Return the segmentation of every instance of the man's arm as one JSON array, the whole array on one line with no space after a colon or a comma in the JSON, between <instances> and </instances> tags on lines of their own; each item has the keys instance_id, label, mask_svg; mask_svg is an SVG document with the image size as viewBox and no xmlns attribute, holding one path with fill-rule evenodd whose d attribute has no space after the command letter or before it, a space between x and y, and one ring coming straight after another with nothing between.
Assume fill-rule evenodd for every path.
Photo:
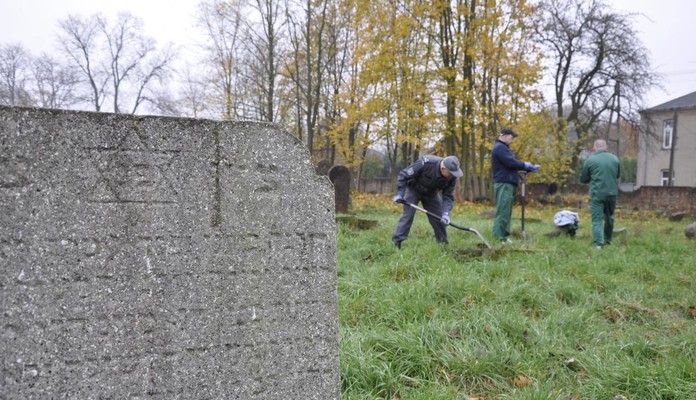
<instances>
[{"instance_id":1,"label":"man's arm","mask_svg":"<svg viewBox=\"0 0 696 400\"><path fill-rule=\"evenodd\" d=\"M397 195L403 197L405 193L406 186L413 180L419 177L425 162L422 157L407 167L400 171L397 180Z\"/></svg>"},{"instance_id":2,"label":"man's arm","mask_svg":"<svg viewBox=\"0 0 696 400\"><path fill-rule=\"evenodd\" d=\"M456 179L451 179L448 183L446 187L442 190L443 206L443 214L448 214L453 209L454 201L454 191L456 184Z\"/></svg>"},{"instance_id":3,"label":"man's arm","mask_svg":"<svg viewBox=\"0 0 696 400\"><path fill-rule=\"evenodd\" d=\"M618 163L617 166L617 174L616 179L620 179L621 174L620 159L619 160L617 156Z\"/></svg>"},{"instance_id":4,"label":"man's arm","mask_svg":"<svg viewBox=\"0 0 696 400\"><path fill-rule=\"evenodd\" d=\"M505 146L500 145L493 148L493 157L497 158L503 165L509 169L514 170L526 170L524 162L517 160L511 150Z\"/></svg>"},{"instance_id":5,"label":"man's arm","mask_svg":"<svg viewBox=\"0 0 696 400\"><path fill-rule=\"evenodd\" d=\"M580 176L580 182L583 183L589 183L591 178L590 171L590 161L588 158L583 164Z\"/></svg>"}]
</instances>

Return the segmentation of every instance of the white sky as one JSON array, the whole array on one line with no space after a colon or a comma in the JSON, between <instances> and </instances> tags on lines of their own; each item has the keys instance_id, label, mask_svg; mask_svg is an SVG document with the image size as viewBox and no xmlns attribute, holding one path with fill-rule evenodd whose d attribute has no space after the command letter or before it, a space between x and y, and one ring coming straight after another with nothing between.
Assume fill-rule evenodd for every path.
<instances>
[{"instance_id":1,"label":"white sky","mask_svg":"<svg viewBox=\"0 0 696 400\"><path fill-rule=\"evenodd\" d=\"M156 39L160 47L171 42L183 48L191 47L198 32L195 25L196 6L201 0L0 0L0 44L19 43L36 55L44 51L49 52L55 49L55 36L58 29L58 21L72 14L87 16L100 12L113 21L118 11L128 11L144 20L145 34ZM643 43L650 52L654 69L664 75L665 90L655 89L650 92L645 106L654 106L677 97L696 91L696 7L696 0L606 0L615 10L638 13L634 20L634 25Z\"/></svg>"},{"instance_id":2,"label":"white sky","mask_svg":"<svg viewBox=\"0 0 696 400\"><path fill-rule=\"evenodd\" d=\"M196 9L201 0L0 0L0 44L20 43L35 55L45 52L53 52L57 48L56 35L59 30L58 23L72 13L86 17L100 12L111 21L115 21L118 12L127 11L143 20L145 34L156 39L159 48L171 42L180 47L191 46L198 32L195 23Z\"/></svg>"},{"instance_id":3,"label":"white sky","mask_svg":"<svg viewBox=\"0 0 696 400\"><path fill-rule=\"evenodd\" d=\"M633 19L634 26L644 46L649 50L653 69L662 74L664 79L663 84L665 90L656 89L649 92L649 96L646 100L646 106L654 106L690 93L696 91L696 20L696 0L606 0L617 11L624 11L638 14Z\"/></svg>"}]
</instances>

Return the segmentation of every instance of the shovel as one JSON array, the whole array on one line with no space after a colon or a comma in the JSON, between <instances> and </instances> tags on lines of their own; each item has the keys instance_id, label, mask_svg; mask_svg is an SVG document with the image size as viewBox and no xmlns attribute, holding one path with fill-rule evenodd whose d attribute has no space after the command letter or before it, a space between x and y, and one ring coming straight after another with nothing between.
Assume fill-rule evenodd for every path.
<instances>
[{"instance_id":1,"label":"shovel","mask_svg":"<svg viewBox=\"0 0 696 400\"><path fill-rule=\"evenodd\" d=\"M518 171L521 179L521 230L523 239L526 240L527 238L525 228L525 216L526 194L526 187L527 171Z\"/></svg>"},{"instance_id":2,"label":"shovel","mask_svg":"<svg viewBox=\"0 0 696 400\"><path fill-rule=\"evenodd\" d=\"M493 248L477 230L472 228L464 227L450 222L448 225L460 230L462 230L476 234L483 242L489 250ZM414 204L408 202L403 199L397 202L405 204L419 211L426 213L426 214L439 219L442 217L429 211Z\"/></svg>"}]
</instances>

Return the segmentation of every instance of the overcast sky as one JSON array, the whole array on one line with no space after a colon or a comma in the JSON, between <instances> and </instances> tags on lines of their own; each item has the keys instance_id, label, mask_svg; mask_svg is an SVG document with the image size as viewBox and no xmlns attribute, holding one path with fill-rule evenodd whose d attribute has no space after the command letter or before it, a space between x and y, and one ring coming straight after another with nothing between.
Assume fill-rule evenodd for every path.
<instances>
[{"instance_id":1,"label":"overcast sky","mask_svg":"<svg viewBox=\"0 0 696 400\"><path fill-rule=\"evenodd\" d=\"M119 11L126 10L143 19L146 34L156 39L160 46L170 42L183 47L191 47L197 34L194 17L198 0L0 0L0 44L19 43L36 55L43 51L49 52L56 48L55 41L58 20L63 19L69 14L91 15L99 11L112 20ZM615 10L638 13L634 18L634 25L643 43L651 54L653 68L664 76L665 90L653 89L646 100L646 106L654 106L677 97L696 91L696 21L696 0L606 0Z\"/></svg>"}]
</instances>

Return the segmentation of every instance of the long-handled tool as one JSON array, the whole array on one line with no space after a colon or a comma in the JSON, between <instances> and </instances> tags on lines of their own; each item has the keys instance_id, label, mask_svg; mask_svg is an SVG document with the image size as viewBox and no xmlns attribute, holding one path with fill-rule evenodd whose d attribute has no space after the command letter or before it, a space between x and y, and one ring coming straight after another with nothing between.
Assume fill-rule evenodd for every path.
<instances>
[{"instance_id":1,"label":"long-handled tool","mask_svg":"<svg viewBox=\"0 0 696 400\"><path fill-rule=\"evenodd\" d=\"M481 239L488 249L494 249L477 230L472 228L465 227L449 222L448 225L458 229L473 233L475 234ZM426 213L426 214L439 219L442 217L431 212L412 203L410 203L404 200L400 200L399 203L405 204L419 211Z\"/></svg>"},{"instance_id":2,"label":"long-handled tool","mask_svg":"<svg viewBox=\"0 0 696 400\"><path fill-rule=\"evenodd\" d=\"M521 179L521 230L523 239L525 240L527 239L526 235L525 226L525 216L526 194L526 187L527 171L518 171Z\"/></svg>"}]
</instances>

